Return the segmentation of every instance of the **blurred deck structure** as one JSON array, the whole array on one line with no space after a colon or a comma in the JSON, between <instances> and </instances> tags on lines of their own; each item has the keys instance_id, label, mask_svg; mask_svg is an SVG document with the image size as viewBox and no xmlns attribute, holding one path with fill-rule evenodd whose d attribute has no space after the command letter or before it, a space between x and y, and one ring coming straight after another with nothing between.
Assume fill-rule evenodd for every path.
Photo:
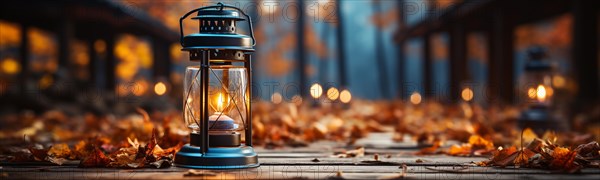
<instances>
[{"instance_id":1,"label":"blurred deck structure","mask_svg":"<svg viewBox=\"0 0 600 180\"><path fill-rule=\"evenodd\" d=\"M115 68L116 62L113 49L118 35L126 33L148 37L152 44L154 62L152 71L154 77L168 77L170 73L169 49L171 44L178 42L179 35L159 21L140 10L115 1L103 0L88 0L84 1L72 0L45 1L39 0L31 1L4 1L0 7L0 19L20 25L21 43L19 49L19 59L22 69L18 76L18 84L21 94L26 92L26 83L29 79L30 72L28 64L30 55L28 31L32 26L56 34L58 47L58 68L68 68L69 48L73 39L85 41L88 45L90 63L89 67L90 75L88 86L93 85L111 92L115 90ZM94 43L98 40L105 41L106 55L98 56L94 48ZM102 82L96 82L99 78Z\"/></svg>"},{"instance_id":2,"label":"blurred deck structure","mask_svg":"<svg viewBox=\"0 0 600 180\"><path fill-rule=\"evenodd\" d=\"M598 15L600 8L600 1L575 0L571 1L557 0L533 0L529 1L507 0L466 0L442 9L431 9L426 12L435 12L413 26L406 26L406 17L405 13L400 13L399 22L403 28L396 32L395 39L399 46L399 69L404 69L403 48L409 38L420 38L424 40L423 47L424 71L424 91L426 96L431 92L433 77L431 41L431 35L438 32L447 32L449 36L449 68L450 100L456 100L460 98L461 83L465 83L472 79L467 70L467 49L466 36L472 32L482 32L486 34L488 41L489 76L488 80L489 100L493 102L508 103L513 103L515 99L516 78L514 76L514 31L516 26L536 22L563 14L568 13L572 14L573 22L571 57L573 74L579 86L576 93L575 109L597 102L599 98L598 59ZM398 3L402 12L411 4L404 1ZM401 83L407 81L400 74L399 78ZM408 92L401 92L405 96ZM431 8L436 8L434 4Z\"/></svg>"}]
</instances>

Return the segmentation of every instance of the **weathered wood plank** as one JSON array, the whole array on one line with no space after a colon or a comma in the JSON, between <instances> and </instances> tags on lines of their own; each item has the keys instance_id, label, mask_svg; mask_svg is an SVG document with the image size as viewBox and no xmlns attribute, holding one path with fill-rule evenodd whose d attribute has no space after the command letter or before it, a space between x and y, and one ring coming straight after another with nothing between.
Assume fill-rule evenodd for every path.
<instances>
[{"instance_id":1,"label":"weathered wood plank","mask_svg":"<svg viewBox=\"0 0 600 180\"><path fill-rule=\"evenodd\" d=\"M5 179L120 179L193 179L271 179L294 178L302 178L315 179L333 177L337 177L338 172L341 172L342 177L350 179L372 178L383 178L398 177L403 171L397 167L387 166L382 167L368 166L262 166L258 168L237 170L223 170L207 171L206 176L202 176L188 177L184 176L187 170L182 168L150 169L121 170L101 168L88 169L74 168L53 168L42 171L14 172L3 169L2 173ZM469 167L464 169L444 167L443 171L437 170L435 166L427 167L418 166L410 167L410 165L405 173L405 178L465 179L486 179L490 178L495 179L534 178L546 179L549 178L558 178L597 179L600 175L600 169L584 169L581 174L567 174L553 173L552 171L533 169L500 168L484 167Z\"/></svg>"},{"instance_id":2,"label":"weathered wood plank","mask_svg":"<svg viewBox=\"0 0 600 180\"><path fill-rule=\"evenodd\" d=\"M259 168L234 170L210 170L210 172L218 173L222 172L226 173L255 172L267 173L274 172L296 172L301 173L330 172L335 173L339 171L343 172L360 173L398 173L402 171L401 166L376 166L354 165L316 165L261 165ZM562 174L559 172L548 170L508 167L504 168L492 167L466 166L457 165L455 166L438 166L434 165L416 166L407 165L407 173L467 173L490 174L494 174L498 173L503 174ZM4 167L1 172L12 173L23 173L27 172L36 173L42 172L55 173L88 173L107 172L130 173L151 173L160 172L164 173L177 172L183 173L189 170L184 168L173 167L157 169L153 168L135 169L94 168L83 168L71 167L55 166L53 167L30 167L26 168L16 167ZM581 174L600 174L600 169L592 168L582 169Z\"/></svg>"}]
</instances>

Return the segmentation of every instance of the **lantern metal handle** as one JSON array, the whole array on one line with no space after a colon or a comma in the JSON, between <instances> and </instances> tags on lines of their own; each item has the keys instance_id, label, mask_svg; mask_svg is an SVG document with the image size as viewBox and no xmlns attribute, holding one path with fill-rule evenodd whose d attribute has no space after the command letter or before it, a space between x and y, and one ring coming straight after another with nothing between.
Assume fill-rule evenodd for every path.
<instances>
[{"instance_id":1,"label":"lantern metal handle","mask_svg":"<svg viewBox=\"0 0 600 180\"><path fill-rule=\"evenodd\" d=\"M220 12L221 11L225 8L230 8L236 10L245 16L248 21L248 24L250 32L251 37L253 42L252 46L256 46L256 41L253 32L252 22L251 17L239 8L238 8L234 6L224 4L220 2L216 5L203 7L195 9L187 13L181 17L179 21L180 23L180 43L183 47L184 46L183 41L184 37L183 34L183 20L193 13L202 10L213 8L218 8Z\"/></svg>"}]
</instances>

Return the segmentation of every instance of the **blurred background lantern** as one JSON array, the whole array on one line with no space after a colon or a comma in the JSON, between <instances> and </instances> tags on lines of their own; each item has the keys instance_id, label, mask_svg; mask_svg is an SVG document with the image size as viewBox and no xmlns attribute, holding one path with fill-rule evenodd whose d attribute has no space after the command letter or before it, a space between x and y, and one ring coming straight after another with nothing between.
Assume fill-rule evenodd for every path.
<instances>
[{"instance_id":1,"label":"blurred background lantern","mask_svg":"<svg viewBox=\"0 0 600 180\"><path fill-rule=\"evenodd\" d=\"M233 168L243 168L259 166L257 155L251 146L252 128L249 97L251 97L250 84L250 62L251 58L250 53L254 51L253 47L255 43L252 30L250 17L241 10L235 7L219 3L215 6L209 6L196 9L189 12L180 18L180 25L191 14L197 12L197 16L192 18L199 21L199 33L183 36L183 27L181 31L181 43L183 50L189 52L190 60L199 62L199 65L187 67L184 77L184 91L183 108L185 121L191 131L190 144L186 145L177 153L175 162L178 166L192 168L228 169ZM244 20L239 14L243 14L249 22L250 36L236 33L236 22Z\"/></svg>"},{"instance_id":2,"label":"blurred background lantern","mask_svg":"<svg viewBox=\"0 0 600 180\"><path fill-rule=\"evenodd\" d=\"M525 65L525 70L519 80L519 95L525 108L520 117L520 123L523 128L527 127L534 128L541 132L545 131L547 129L556 129L557 127L551 112L554 92L552 84L553 68L552 64L546 60L546 50L540 46L533 46L528 49L528 59Z\"/></svg>"}]
</instances>

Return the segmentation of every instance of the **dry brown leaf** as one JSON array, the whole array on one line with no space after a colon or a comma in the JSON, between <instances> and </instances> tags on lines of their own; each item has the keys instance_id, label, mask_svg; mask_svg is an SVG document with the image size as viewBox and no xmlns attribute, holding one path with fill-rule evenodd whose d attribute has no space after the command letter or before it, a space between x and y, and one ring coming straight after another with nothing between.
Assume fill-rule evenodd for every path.
<instances>
[{"instance_id":1,"label":"dry brown leaf","mask_svg":"<svg viewBox=\"0 0 600 180\"><path fill-rule=\"evenodd\" d=\"M80 162L79 167L105 167L109 164L110 160L110 159L106 157L104 153L98 148L96 147L93 152L86 157Z\"/></svg>"},{"instance_id":2,"label":"dry brown leaf","mask_svg":"<svg viewBox=\"0 0 600 180\"><path fill-rule=\"evenodd\" d=\"M335 156L342 158L359 157L364 157L365 153L365 151L364 147L361 147L356 149L347 151L344 153L338 154Z\"/></svg>"},{"instance_id":3,"label":"dry brown leaf","mask_svg":"<svg viewBox=\"0 0 600 180\"><path fill-rule=\"evenodd\" d=\"M36 145L28 148L29 150L32 154L34 158L34 160L39 161L45 160L47 156L48 152L48 150L43 148L41 145Z\"/></svg>"},{"instance_id":4,"label":"dry brown leaf","mask_svg":"<svg viewBox=\"0 0 600 180\"><path fill-rule=\"evenodd\" d=\"M504 167L505 166L509 163L505 162L502 162L502 161L506 159L517 151L516 148L517 147L511 146L512 147L502 149L497 151L493 152L493 156L491 160L484 164L486 164L493 165L499 163L501 163L501 161ZM511 161L513 161L512 159Z\"/></svg>"},{"instance_id":5,"label":"dry brown leaf","mask_svg":"<svg viewBox=\"0 0 600 180\"><path fill-rule=\"evenodd\" d=\"M525 166L529 165L529 159L535 155L536 153L528 149L524 149L517 152L516 153L517 155L514 161L513 160L514 165L521 166Z\"/></svg>"},{"instance_id":6,"label":"dry brown leaf","mask_svg":"<svg viewBox=\"0 0 600 180\"><path fill-rule=\"evenodd\" d=\"M63 164L68 160L64 158L60 158L49 156L47 156L45 160L54 164L61 165Z\"/></svg>"},{"instance_id":7,"label":"dry brown leaf","mask_svg":"<svg viewBox=\"0 0 600 180\"><path fill-rule=\"evenodd\" d=\"M437 154L438 152L439 147L441 146L441 142L439 141L435 141L431 147L429 147L423 148L416 153L416 155L428 155Z\"/></svg>"},{"instance_id":8,"label":"dry brown leaf","mask_svg":"<svg viewBox=\"0 0 600 180\"><path fill-rule=\"evenodd\" d=\"M596 141L592 141L592 142L585 144L580 145L574 150L577 151L580 156L587 158L600 158L600 146Z\"/></svg>"},{"instance_id":9,"label":"dry brown leaf","mask_svg":"<svg viewBox=\"0 0 600 180\"><path fill-rule=\"evenodd\" d=\"M217 174L216 172L207 170L201 170L191 169L182 175L185 177L194 176L216 176Z\"/></svg>"}]
</instances>

